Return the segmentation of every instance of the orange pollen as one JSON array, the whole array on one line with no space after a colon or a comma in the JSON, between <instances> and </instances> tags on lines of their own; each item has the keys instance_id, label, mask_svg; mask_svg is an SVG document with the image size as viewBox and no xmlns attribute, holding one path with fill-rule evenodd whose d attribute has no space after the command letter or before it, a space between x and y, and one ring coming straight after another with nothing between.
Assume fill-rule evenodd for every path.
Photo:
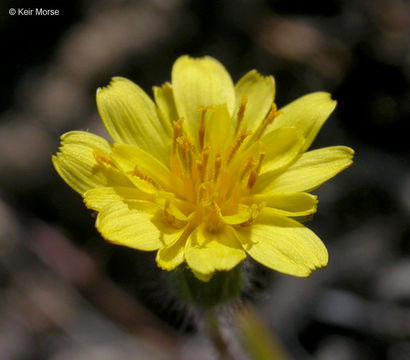
<instances>
[{"instance_id":1,"label":"orange pollen","mask_svg":"<svg viewBox=\"0 0 410 360\"><path fill-rule=\"evenodd\" d=\"M215 183L218 178L220 171L222 163L222 158L221 154L218 153L216 156L215 160L214 171L214 179Z\"/></svg>"},{"instance_id":2,"label":"orange pollen","mask_svg":"<svg viewBox=\"0 0 410 360\"><path fill-rule=\"evenodd\" d=\"M203 151L201 154L201 158L196 161L196 164L197 166L200 179L201 183L202 182L205 180L207 172L208 160L209 160L210 150L209 146L207 146Z\"/></svg>"},{"instance_id":3,"label":"orange pollen","mask_svg":"<svg viewBox=\"0 0 410 360\"><path fill-rule=\"evenodd\" d=\"M251 189L255 184L261 168L265 156L265 152L263 150L263 152L261 151L258 163L255 169L251 173L248 180L248 184L247 185L248 189Z\"/></svg>"},{"instance_id":4,"label":"orange pollen","mask_svg":"<svg viewBox=\"0 0 410 360\"><path fill-rule=\"evenodd\" d=\"M165 204L164 210L163 211L165 218L168 223L172 225L176 223L176 219L174 215L170 213L169 208L170 204L169 199Z\"/></svg>"},{"instance_id":5,"label":"orange pollen","mask_svg":"<svg viewBox=\"0 0 410 360\"><path fill-rule=\"evenodd\" d=\"M205 133L205 117L208 109L206 108L202 108L201 111L202 111L201 115L200 124L199 128L198 133L200 148L201 149L203 149Z\"/></svg>"},{"instance_id":6,"label":"orange pollen","mask_svg":"<svg viewBox=\"0 0 410 360\"><path fill-rule=\"evenodd\" d=\"M198 195L197 202L200 203L205 202L207 199L208 201L208 185L205 183L201 183L198 189Z\"/></svg>"},{"instance_id":7,"label":"orange pollen","mask_svg":"<svg viewBox=\"0 0 410 360\"><path fill-rule=\"evenodd\" d=\"M216 201L212 201L211 206L211 207L213 214L218 215L219 215L221 211L219 206L218 205Z\"/></svg>"},{"instance_id":8,"label":"orange pollen","mask_svg":"<svg viewBox=\"0 0 410 360\"><path fill-rule=\"evenodd\" d=\"M183 118L181 118L177 121L174 121L173 124L173 152L177 151L176 150L177 142L177 140L180 136L182 128Z\"/></svg>"},{"instance_id":9,"label":"orange pollen","mask_svg":"<svg viewBox=\"0 0 410 360\"><path fill-rule=\"evenodd\" d=\"M117 167L108 156L107 156L101 151L97 149L94 149L93 152L94 157L97 162L102 165L110 167L117 169Z\"/></svg>"},{"instance_id":10,"label":"orange pollen","mask_svg":"<svg viewBox=\"0 0 410 360\"><path fill-rule=\"evenodd\" d=\"M184 135L177 138L176 141L179 146L182 162L186 170L190 170L192 161L192 153L195 151L195 147L189 138L188 139L186 135Z\"/></svg>"},{"instance_id":11,"label":"orange pollen","mask_svg":"<svg viewBox=\"0 0 410 360\"><path fill-rule=\"evenodd\" d=\"M266 152L265 145L264 143L260 141L259 144L260 149L259 152L260 156L259 157L259 161L256 170L257 173L259 173L264 159L265 157Z\"/></svg>"},{"instance_id":12,"label":"orange pollen","mask_svg":"<svg viewBox=\"0 0 410 360\"><path fill-rule=\"evenodd\" d=\"M240 180L242 180L247 176L250 171L255 165L253 156L250 156L241 174Z\"/></svg>"},{"instance_id":13,"label":"orange pollen","mask_svg":"<svg viewBox=\"0 0 410 360\"><path fill-rule=\"evenodd\" d=\"M159 189L159 187L152 178L147 175L140 170L139 170L137 166L136 165L134 169L131 173L131 174L136 176L142 180L143 180L149 183L155 187L155 188Z\"/></svg>"},{"instance_id":14,"label":"orange pollen","mask_svg":"<svg viewBox=\"0 0 410 360\"><path fill-rule=\"evenodd\" d=\"M229 164L240 147L245 139L252 133L248 131L247 131L245 127L235 139L234 143L232 144L228 150L228 154L229 154L227 162L227 164Z\"/></svg>"},{"instance_id":15,"label":"orange pollen","mask_svg":"<svg viewBox=\"0 0 410 360\"><path fill-rule=\"evenodd\" d=\"M250 175L248 180L248 184L247 185L248 189L251 189L254 185L256 183L257 175L253 170Z\"/></svg>"},{"instance_id":16,"label":"orange pollen","mask_svg":"<svg viewBox=\"0 0 410 360\"><path fill-rule=\"evenodd\" d=\"M261 167L262 164L265 156L265 153L261 153L260 156L259 160L258 165L255 171L258 175L259 174Z\"/></svg>"},{"instance_id":17,"label":"orange pollen","mask_svg":"<svg viewBox=\"0 0 410 360\"><path fill-rule=\"evenodd\" d=\"M244 123L244 117L248 99L244 94L238 107L236 130L235 134L219 134L213 138L214 134L208 133L207 124L209 112L214 110L210 107L197 108L202 114L197 114L199 123L197 132L193 134L188 134L184 131L182 118L173 123L174 134L173 132L174 150L170 157L170 166L172 174L172 185L175 184L176 188L175 196L182 202L189 204L189 209L185 208L184 214L191 217L189 221L194 225L204 224L208 232L220 231L224 224L222 216L236 214L242 195L249 195L249 189L253 187L255 183L265 157L264 144L256 139L256 143L248 141L253 133L249 131ZM163 209L165 220L173 226L177 226L181 221L176 211L181 210L171 199L171 204L167 203ZM136 167L133 174L155 186L153 180ZM252 222L257 210L253 210L248 223ZM269 123L273 115L264 120ZM222 121L231 121L228 116ZM247 225L246 221L243 226Z\"/></svg>"},{"instance_id":18,"label":"orange pollen","mask_svg":"<svg viewBox=\"0 0 410 360\"><path fill-rule=\"evenodd\" d=\"M216 202L217 201L212 201L212 202L209 207L210 210L208 214L207 230L210 232L215 232L219 230L221 226L221 218L220 220L221 214L221 210L219 206Z\"/></svg>"},{"instance_id":19,"label":"orange pollen","mask_svg":"<svg viewBox=\"0 0 410 360\"><path fill-rule=\"evenodd\" d=\"M282 112L277 110L277 105L274 103L273 102L271 110L263 122L259 130L257 138L259 140L264 133L268 125L272 124L276 117L277 117L282 114Z\"/></svg>"},{"instance_id":20,"label":"orange pollen","mask_svg":"<svg viewBox=\"0 0 410 360\"><path fill-rule=\"evenodd\" d=\"M241 98L241 102L240 103L238 112L237 117L237 122L235 131L235 135L238 132L242 121L244 117L244 114L245 112L248 99L247 95L245 94L243 94Z\"/></svg>"}]
</instances>

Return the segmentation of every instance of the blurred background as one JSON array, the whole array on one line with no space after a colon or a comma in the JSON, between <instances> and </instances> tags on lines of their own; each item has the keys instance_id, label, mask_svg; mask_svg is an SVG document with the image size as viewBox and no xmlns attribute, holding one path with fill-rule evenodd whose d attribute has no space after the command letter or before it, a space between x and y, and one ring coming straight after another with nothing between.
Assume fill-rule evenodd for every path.
<instances>
[{"instance_id":1,"label":"blurred background","mask_svg":"<svg viewBox=\"0 0 410 360\"><path fill-rule=\"evenodd\" d=\"M224 64L235 81L252 68L276 77L278 107L306 93L320 90L329 91L338 102L338 107L322 130L313 147L346 144L356 150L355 165L315 192L320 200L319 211L308 225L323 239L330 252L329 266L306 279L298 279L265 270L251 263L251 280L243 297L257 308L273 338L284 346L292 359L346 360L367 359L410 360L410 222L410 183L408 134L410 58L409 46L410 4L404 0L329 0L325 1L283 0L243 0L197 1L181 0L111 1L15 1L3 0L0 4L1 71L0 102L0 360L127 359L213 359L212 347L196 330L195 315L166 292L162 272L156 268L153 253L142 253L111 245L102 240L95 229L93 216L83 205L81 198L64 183L51 166L50 156L58 150L60 134L75 129L105 134L96 112L95 93L97 87L106 85L112 76L120 75L132 79L152 95L151 87L169 80L173 61L181 54L214 56ZM9 8L37 8L60 10L58 16L10 15Z\"/></svg>"}]
</instances>

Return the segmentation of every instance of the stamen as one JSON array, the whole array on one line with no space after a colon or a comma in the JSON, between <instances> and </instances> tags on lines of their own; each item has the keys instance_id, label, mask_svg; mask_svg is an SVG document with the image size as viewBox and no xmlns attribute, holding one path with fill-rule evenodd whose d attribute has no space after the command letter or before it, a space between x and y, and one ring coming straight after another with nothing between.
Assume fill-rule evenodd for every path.
<instances>
[{"instance_id":1,"label":"stamen","mask_svg":"<svg viewBox=\"0 0 410 360\"><path fill-rule=\"evenodd\" d=\"M158 189L159 189L159 187L152 178L147 175L140 170L139 171L138 166L135 166L134 170L131 172L128 173L135 176L136 176L142 180L143 180L149 183L154 187Z\"/></svg>"},{"instance_id":2,"label":"stamen","mask_svg":"<svg viewBox=\"0 0 410 360\"><path fill-rule=\"evenodd\" d=\"M106 167L111 167L117 169L118 169L117 167L109 157L108 157L101 151L97 149L94 149L93 152L94 157L97 162L102 165Z\"/></svg>"},{"instance_id":3,"label":"stamen","mask_svg":"<svg viewBox=\"0 0 410 360\"><path fill-rule=\"evenodd\" d=\"M181 118L177 121L174 121L173 124L173 152L175 152L176 151L177 139L180 137L182 128L183 118Z\"/></svg>"},{"instance_id":4,"label":"stamen","mask_svg":"<svg viewBox=\"0 0 410 360\"><path fill-rule=\"evenodd\" d=\"M214 201L216 200L212 201L211 205L212 213L219 215L221 212L220 208L216 201Z\"/></svg>"},{"instance_id":5,"label":"stamen","mask_svg":"<svg viewBox=\"0 0 410 360\"><path fill-rule=\"evenodd\" d=\"M241 98L241 102L240 103L238 112L237 117L237 122L235 132L236 135L240 127L242 120L243 120L248 98L246 94L243 94Z\"/></svg>"},{"instance_id":6,"label":"stamen","mask_svg":"<svg viewBox=\"0 0 410 360\"><path fill-rule=\"evenodd\" d=\"M203 205L209 200L208 184L206 183L201 183L199 187L198 188L198 194L197 203Z\"/></svg>"},{"instance_id":7,"label":"stamen","mask_svg":"<svg viewBox=\"0 0 410 360\"><path fill-rule=\"evenodd\" d=\"M183 166L184 166L185 170L190 171L192 162L192 152L196 151L195 150L195 147L189 138L188 139L186 135L184 135L177 138L176 141L178 144L180 149L180 153Z\"/></svg>"},{"instance_id":8,"label":"stamen","mask_svg":"<svg viewBox=\"0 0 410 360\"><path fill-rule=\"evenodd\" d=\"M163 212L165 219L168 223L176 228L180 228L183 226L186 219L185 215L182 212L181 214L178 208L171 204L169 200L167 200L164 205Z\"/></svg>"},{"instance_id":9,"label":"stamen","mask_svg":"<svg viewBox=\"0 0 410 360\"><path fill-rule=\"evenodd\" d=\"M181 173L181 165L177 154L175 153L171 155L170 162L170 166L173 173L174 174L178 177L180 177Z\"/></svg>"},{"instance_id":10,"label":"stamen","mask_svg":"<svg viewBox=\"0 0 410 360\"><path fill-rule=\"evenodd\" d=\"M246 221L239 225L243 227L251 225L255 220L256 220L264 206L266 205L266 202L262 202L258 204L253 204L251 205L250 214L250 218Z\"/></svg>"},{"instance_id":11,"label":"stamen","mask_svg":"<svg viewBox=\"0 0 410 360\"><path fill-rule=\"evenodd\" d=\"M267 116L264 120L258 131L258 134L256 139L260 139L263 134L265 131L268 125L272 124L276 117L277 117L282 114L282 112L277 110L277 106L275 102L274 104L273 102L271 110Z\"/></svg>"},{"instance_id":12,"label":"stamen","mask_svg":"<svg viewBox=\"0 0 410 360\"><path fill-rule=\"evenodd\" d=\"M205 117L208 109L206 107L202 107L198 109L198 110L202 111L201 115L200 124L199 128L198 133L200 147L201 151L203 149L205 133Z\"/></svg>"},{"instance_id":13,"label":"stamen","mask_svg":"<svg viewBox=\"0 0 410 360\"><path fill-rule=\"evenodd\" d=\"M221 217L222 217L220 208L216 201L212 201L210 205L210 211L208 216L207 229L210 232L215 232L219 230L222 223L221 221Z\"/></svg>"},{"instance_id":14,"label":"stamen","mask_svg":"<svg viewBox=\"0 0 410 360\"><path fill-rule=\"evenodd\" d=\"M248 159L248 160L241 174L240 179L241 180L243 180L248 174L255 165L256 167L255 160L253 157L253 155L251 155Z\"/></svg>"},{"instance_id":15,"label":"stamen","mask_svg":"<svg viewBox=\"0 0 410 360\"><path fill-rule=\"evenodd\" d=\"M256 170L255 170L257 174L259 174L264 158L266 154L265 144L264 143L260 141L259 144L260 148L259 152L260 154L258 164Z\"/></svg>"},{"instance_id":16,"label":"stamen","mask_svg":"<svg viewBox=\"0 0 410 360\"><path fill-rule=\"evenodd\" d=\"M201 154L201 158L197 160L196 159L196 163L199 175L200 181L202 182L206 181L207 169L210 152L210 148L209 146L205 147L205 148Z\"/></svg>"},{"instance_id":17,"label":"stamen","mask_svg":"<svg viewBox=\"0 0 410 360\"><path fill-rule=\"evenodd\" d=\"M254 186L255 182L256 184L257 174L255 172L251 172L250 176L249 177L247 186L249 190L250 189Z\"/></svg>"},{"instance_id":18,"label":"stamen","mask_svg":"<svg viewBox=\"0 0 410 360\"><path fill-rule=\"evenodd\" d=\"M218 153L216 156L214 168L214 182L216 182L218 178L220 171L222 163L222 158L221 154Z\"/></svg>"},{"instance_id":19,"label":"stamen","mask_svg":"<svg viewBox=\"0 0 410 360\"><path fill-rule=\"evenodd\" d=\"M259 159L257 166L254 171L252 171L249 177L247 186L249 190L250 189L255 185L255 184L261 168L265 155L265 151L264 147L261 147Z\"/></svg>"},{"instance_id":20,"label":"stamen","mask_svg":"<svg viewBox=\"0 0 410 360\"><path fill-rule=\"evenodd\" d=\"M174 215L170 213L169 209L170 203L169 199L168 201L166 201L163 212L166 220L170 225L174 225L176 223L176 219Z\"/></svg>"},{"instance_id":21,"label":"stamen","mask_svg":"<svg viewBox=\"0 0 410 360\"><path fill-rule=\"evenodd\" d=\"M251 134L245 127L235 139L234 144L229 147L228 152L229 156L228 157L227 164L229 164L232 159L237 151L240 147L245 139Z\"/></svg>"}]
</instances>

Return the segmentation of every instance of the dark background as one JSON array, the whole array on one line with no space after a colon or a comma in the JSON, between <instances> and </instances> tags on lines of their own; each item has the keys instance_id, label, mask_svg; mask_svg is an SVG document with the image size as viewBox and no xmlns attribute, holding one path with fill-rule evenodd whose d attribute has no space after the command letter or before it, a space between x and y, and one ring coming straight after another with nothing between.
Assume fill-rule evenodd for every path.
<instances>
[{"instance_id":1,"label":"dark background","mask_svg":"<svg viewBox=\"0 0 410 360\"><path fill-rule=\"evenodd\" d=\"M281 106L306 93L319 90L330 91L339 105L312 146L349 145L357 151L354 166L318 190L319 211L308 225L323 239L330 252L329 266L307 279L298 279L265 270L252 263L251 284L244 296L255 304L270 330L294 359L344 360L367 359L405 360L410 358L410 276L409 239L410 185L408 132L410 59L409 46L410 4L403 0L256 1L244 0L198 1L179 0L115 1L26 1L1 1L0 6L1 74L0 95L0 359L15 360L60 359L212 359L210 346L196 331L195 316L166 292L162 272L155 267L154 255L106 244L93 227L94 219L81 200L59 177L52 167L50 158L57 150L61 133L76 129L105 134L95 108L95 88L107 84L112 76L121 75L132 79L151 94L151 87L169 80L173 61L182 54L214 56L224 64L235 81L252 68L275 76L277 84L277 104ZM59 9L59 16L10 16L9 8Z\"/></svg>"}]
</instances>

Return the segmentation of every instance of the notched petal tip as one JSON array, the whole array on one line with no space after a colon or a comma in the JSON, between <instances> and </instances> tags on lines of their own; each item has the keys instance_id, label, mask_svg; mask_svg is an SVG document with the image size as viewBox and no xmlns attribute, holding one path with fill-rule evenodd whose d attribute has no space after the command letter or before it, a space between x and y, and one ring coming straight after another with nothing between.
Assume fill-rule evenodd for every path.
<instances>
[{"instance_id":1,"label":"notched petal tip","mask_svg":"<svg viewBox=\"0 0 410 360\"><path fill-rule=\"evenodd\" d=\"M351 155L352 158L355 154L355 150L349 147L345 146L344 145L344 149L347 150L345 151Z\"/></svg>"},{"instance_id":2,"label":"notched petal tip","mask_svg":"<svg viewBox=\"0 0 410 360\"><path fill-rule=\"evenodd\" d=\"M156 85L152 86L153 91L154 93L161 90L166 90L170 88L172 89L172 84L169 82L167 81L165 82L161 85L160 86Z\"/></svg>"},{"instance_id":3,"label":"notched petal tip","mask_svg":"<svg viewBox=\"0 0 410 360\"><path fill-rule=\"evenodd\" d=\"M239 80L235 85L236 107L238 112L242 105L241 100L245 94L248 100L246 104L246 107L243 112L243 116L242 125L247 127L249 130L254 131L260 126L270 110L275 97L275 82L273 76L264 76L255 70L251 70L239 79Z\"/></svg>"},{"instance_id":4,"label":"notched petal tip","mask_svg":"<svg viewBox=\"0 0 410 360\"><path fill-rule=\"evenodd\" d=\"M353 159L355 155L355 151L351 148L346 146L336 146L340 151L344 152L346 164L345 165L340 171L340 172L349 168L353 165L354 162Z\"/></svg>"},{"instance_id":5,"label":"notched petal tip","mask_svg":"<svg viewBox=\"0 0 410 360\"><path fill-rule=\"evenodd\" d=\"M331 94L326 92L314 92L298 98L287 105L280 109L281 114L275 120L271 128L272 130L279 127L295 127L300 129L306 138L306 140L303 151L307 150L313 142L322 126L334 110L337 104L335 100L331 99Z\"/></svg>"},{"instance_id":6,"label":"notched petal tip","mask_svg":"<svg viewBox=\"0 0 410 360\"><path fill-rule=\"evenodd\" d=\"M328 259L326 256L326 260L318 263L312 266L308 269L305 270L307 270L305 275L294 275L300 277L307 278L311 277L313 273L317 271L327 267L328 263ZM326 253L327 255L327 252Z\"/></svg>"},{"instance_id":7,"label":"notched petal tip","mask_svg":"<svg viewBox=\"0 0 410 360\"><path fill-rule=\"evenodd\" d=\"M185 55L182 55L175 60L174 65L174 67L176 63L186 61L193 61L191 62L199 61L197 62L203 61L207 61L209 60L220 64L220 63L217 59L213 57L208 55L198 56L191 56L187 54L183 54Z\"/></svg>"},{"instance_id":8,"label":"notched petal tip","mask_svg":"<svg viewBox=\"0 0 410 360\"><path fill-rule=\"evenodd\" d=\"M134 145L150 153L165 164L168 163L169 149L171 142L171 126L166 120L159 117L156 105L143 89L130 80L123 77L112 77L110 84L105 87L99 89L96 96L97 106L100 117L114 142Z\"/></svg>"}]
</instances>

